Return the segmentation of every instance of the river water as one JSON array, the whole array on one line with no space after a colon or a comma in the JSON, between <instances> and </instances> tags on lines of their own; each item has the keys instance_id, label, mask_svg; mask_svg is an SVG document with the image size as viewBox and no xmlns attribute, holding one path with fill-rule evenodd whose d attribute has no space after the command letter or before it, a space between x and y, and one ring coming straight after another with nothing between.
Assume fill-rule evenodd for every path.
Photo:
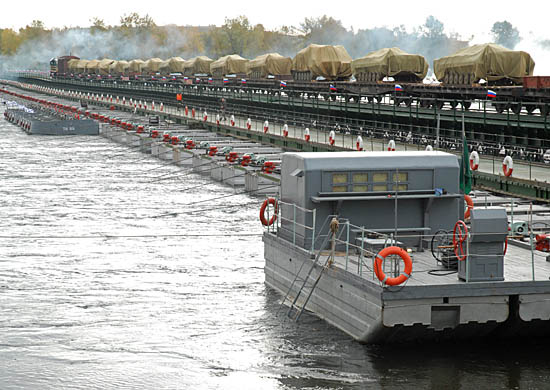
<instances>
[{"instance_id":1,"label":"river water","mask_svg":"<svg viewBox=\"0 0 550 390\"><path fill-rule=\"evenodd\" d=\"M235 194L231 188L161 162L99 137L43 137L26 135L22 130L2 120L0 124L0 381L0 389L366 389L391 389L414 388L445 389L550 388L550 365L545 346L537 342L530 346L490 345L486 344L394 347L363 346L315 317L304 315L299 324L288 322L279 312L279 297L264 285L262 229L257 217L260 200ZM172 180L151 182L164 174ZM211 201L206 200L224 195L228 197Z\"/></svg>"}]
</instances>

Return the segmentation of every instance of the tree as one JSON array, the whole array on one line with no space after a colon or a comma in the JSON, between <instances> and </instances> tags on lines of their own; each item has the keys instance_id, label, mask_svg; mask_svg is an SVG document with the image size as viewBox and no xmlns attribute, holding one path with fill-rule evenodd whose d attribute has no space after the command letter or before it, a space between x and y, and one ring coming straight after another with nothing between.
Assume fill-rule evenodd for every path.
<instances>
[{"instance_id":1,"label":"tree","mask_svg":"<svg viewBox=\"0 0 550 390\"><path fill-rule=\"evenodd\" d=\"M243 56L248 48L250 40L250 33L252 29L247 17L242 15L232 19L226 17L224 25L221 27L221 31L225 34L229 47L230 54L237 54Z\"/></svg>"},{"instance_id":2,"label":"tree","mask_svg":"<svg viewBox=\"0 0 550 390\"><path fill-rule=\"evenodd\" d=\"M520 42L521 38L517 29L513 27L511 23L507 21L503 21L501 22L495 22L491 30L495 43L499 44L510 49L512 49Z\"/></svg>"},{"instance_id":3,"label":"tree","mask_svg":"<svg viewBox=\"0 0 550 390\"><path fill-rule=\"evenodd\" d=\"M1 53L4 55L11 55L15 54L21 42L19 36L14 30L10 29L4 29L0 31Z\"/></svg>"},{"instance_id":4,"label":"tree","mask_svg":"<svg viewBox=\"0 0 550 390\"><path fill-rule=\"evenodd\" d=\"M154 20L147 14L141 17L138 13L134 12L129 14L125 14L120 17L120 24L122 28L127 29L149 29L156 26Z\"/></svg>"},{"instance_id":5,"label":"tree","mask_svg":"<svg viewBox=\"0 0 550 390\"><path fill-rule=\"evenodd\" d=\"M90 28L92 34L96 32L102 32L107 30L107 26L105 24L104 20L97 17L93 17L90 21L92 24Z\"/></svg>"},{"instance_id":6,"label":"tree","mask_svg":"<svg viewBox=\"0 0 550 390\"><path fill-rule=\"evenodd\" d=\"M427 18L425 23L422 27L424 37L433 39L434 38L438 38L443 36L444 24L439 20L433 16L429 15Z\"/></svg>"},{"instance_id":7,"label":"tree","mask_svg":"<svg viewBox=\"0 0 550 390\"><path fill-rule=\"evenodd\" d=\"M304 43L331 44L340 44L347 38L348 32L346 28L342 25L341 21L325 15L321 17L315 18L306 18L300 25L300 29L303 34Z\"/></svg>"}]
</instances>

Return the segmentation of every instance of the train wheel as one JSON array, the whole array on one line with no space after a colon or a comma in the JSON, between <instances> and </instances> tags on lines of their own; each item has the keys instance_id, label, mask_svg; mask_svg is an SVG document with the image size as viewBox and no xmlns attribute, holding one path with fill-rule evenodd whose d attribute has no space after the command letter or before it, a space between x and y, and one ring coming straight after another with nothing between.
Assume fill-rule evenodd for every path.
<instances>
[{"instance_id":1,"label":"train wheel","mask_svg":"<svg viewBox=\"0 0 550 390\"><path fill-rule=\"evenodd\" d=\"M506 105L501 103L495 103L494 106L495 110L500 114L504 112Z\"/></svg>"},{"instance_id":2,"label":"train wheel","mask_svg":"<svg viewBox=\"0 0 550 390\"><path fill-rule=\"evenodd\" d=\"M413 99L410 97L406 98L404 98L403 101L406 107L410 107L412 103Z\"/></svg>"},{"instance_id":3,"label":"train wheel","mask_svg":"<svg viewBox=\"0 0 550 390\"><path fill-rule=\"evenodd\" d=\"M527 105L526 108L528 114L531 115L532 115L534 111L536 108L536 106L534 105Z\"/></svg>"},{"instance_id":4,"label":"train wheel","mask_svg":"<svg viewBox=\"0 0 550 390\"><path fill-rule=\"evenodd\" d=\"M394 104L395 106L399 106L402 101L403 100L397 97L395 97L394 100Z\"/></svg>"},{"instance_id":5,"label":"train wheel","mask_svg":"<svg viewBox=\"0 0 550 390\"><path fill-rule=\"evenodd\" d=\"M514 114L519 114L521 112L522 108L522 107L521 103L512 103L511 105L511 109Z\"/></svg>"},{"instance_id":6,"label":"train wheel","mask_svg":"<svg viewBox=\"0 0 550 390\"><path fill-rule=\"evenodd\" d=\"M458 101L454 100L453 100L449 102L452 109L456 109L456 108L458 105Z\"/></svg>"},{"instance_id":7,"label":"train wheel","mask_svg":"<svg viewBox=\"0 0 550 390\"><path fill-rule=\"evenodd\" d=\"M381 103L383 98L382 96L375 96L376 101L377 103Z\"/></svg>"},{"instance_id":8,"label":"train wheel","mask_svg":"<svg viewBox=\"0 0 550 390\"><path fill-rule=\"evenodd\" d=\"M464 110L468 110L471 106L471 101L462 101L461 104Z\"/></svg>"}]
</instances>

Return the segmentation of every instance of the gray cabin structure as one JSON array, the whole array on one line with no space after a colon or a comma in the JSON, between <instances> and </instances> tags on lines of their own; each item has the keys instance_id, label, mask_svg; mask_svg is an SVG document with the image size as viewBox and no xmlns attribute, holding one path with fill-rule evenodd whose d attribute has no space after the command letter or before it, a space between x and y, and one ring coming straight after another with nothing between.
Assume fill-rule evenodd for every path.
<instances>
[{"instance_id":1,"label":"gray cabin structure","mask_svg":"<svg viewBox=\"0 0 550 390\"><path fill-rule=\"evenodd\" d=\"M349 152L285 153L282 158L281 177L281 200L308 209L316 209L316 231L320 230L329 215L337 215L367 229L383 233L396 233L397 237L423 234L427 235L441 229L451 229L464 212L463 197L459 190L459 164L456 155L435 151L409 152ZM311 236L305 227L312 224L311 216L299 212L296 217L301 227L295 228L296 243L305 248L311 247ZM283 219L281 223L281 234L289 238L294 223ZM417 237L410 239L403 239L410 246L422 246Z\"/></svg>"}]
</instances>

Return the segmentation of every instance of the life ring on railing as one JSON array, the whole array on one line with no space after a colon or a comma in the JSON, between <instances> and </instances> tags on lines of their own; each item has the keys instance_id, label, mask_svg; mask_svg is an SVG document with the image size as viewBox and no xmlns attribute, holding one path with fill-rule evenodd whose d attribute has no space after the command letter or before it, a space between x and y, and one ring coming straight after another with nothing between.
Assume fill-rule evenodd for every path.
<instances>
[{"instance_id":1,"label":"life ring on railing","mask_svg":"<svg viewBox=\"0 0 550 390\"><path fill-rule=\"evenodd\" d=\"M391 246L383 249L376 255L374 265L374 271L379 280L384 284L390 286L394 286L399 285L405 282L411 276L412 270L412 261L410 256L407 251L399 247L395 246ZM401 257L405 264L405 268L403 273L400 276L392 278L388 278L383 271L382 264L388 255L397 255Z\"/></svg>"},{"instance_id":2,"label":"life ring on railing","mask_svg":"<svg viewBox=\"0 0 550 390\"><path fill-rule=\"evenodd\" d=\"M393 139L389 141L388 144L387 150L390 151L395 151L396 149L396 145L394 140Z\"/></svg>"},{"instance_id":3,"label":"life ring on railing","mask_svg":"<svg viewBox=\"0 0 550 390\"><path fill-rule=\"evenodd\" d=\"M195 118L195 113L196 115L195 108L192 108L191 111L192 118Z\"/></svg>"},{"instance_id":4,"label":"life ring on railing","mask_svg":"<svg viewBox=\"0 0 550 390\"><path fill-rule=\"evenodd\" d=\"M284 124L283 129L283 137L286 137L284 138L288 137L288 125L286 124Z\"/></svg>"},{"instance_id":5,"label":"life ring on railing","mask_svg":"<svg viewBox=\"0 0 550 390\"><path fill-rule=\"evenodd\" d=\"M269 128L269 124L268 120L265 120L265 121L263 125L263 129L264 133L268 133Z\"/></svg>"},{"instance_id":6,"label":"life ring on railing","mask_svg":"<svg viewBox=\"0 0 550 390\"><path fill-rule=\"evenodd\" d=\"M510 177L512 175L513 169L513 160L511 156L508 155L504 158L502 166L503 172L506 177Z\"/></svg>"},{"instance_id":7,"label":"life ring on railing","mask_svg":"<svg viewBox=\"0 0 550 390\"><path fill-rule=\"evenodd\" d=\"M475 171L478 170L479 166L480 159L479 155L477 151L472 151L470 154L470 156L469 161L471 170Z\"/></svg>"},{"instance_id":8,"label":"life ring on railing","mask_svg":"<svg viewBox=\"0 0 550 390\"><path fill-rule=\"evenodd\" d=\"M453 231L453 244L454 252L458 260L461 261L465 260L467 256L467 253L464 253L464 248L463 244L466 240L468 235L468 229L464 221L460 220L455 224ZM458 233L458 239L457 236L457 231ZM458 254L460 250L460 255Z\"/></svg>"},{"instance_id":9,"label":"life ring on railing","mask_svg":"<svg viewBox=\"0 0 550 390\"><path fill-rule=\"evenodd\" d=\"M216 114L216 124L219 125L220 125L220 115L218 114Z\"/></svg>"},{"instance_id":10,"label":"life ring on railing","mask_svg":"<svg viewBox=\"0 0 550 390\"><path fill-rule=\"evenodd\" d=\"M233 128L235 125L235 119L234 115L231 115L230 122L230 124Z\"/></svg>"},{"instance_id":11,"label":"life ring on railing","mask_svg":"<svg viewBox=\"0 0 550 390\"><path fill-rule=\"evenodd\" d=\"M205 123L208 119L208 115L206 111L204 111L203 116L203 120Z\"/></svg>"},{"instance_id":12,"label":"life ring on railing","mask_svg":"<svg viewBox=\"0 0 550 390\"><path fill-rule=\"evenodd\" d=\"M470 218L470 214L472 209L474 208L474 204L472 198L468 195L464 194L464 199L467 205L467 208L464 214L464 220Z\"/></svg>"},{"instance_id":13,"label":"life ring on railing","mask_svg":"<svg viewBox=\"0 0 550 390\"><path fill-rule=\"evenodd\" d=\"M251 130L251 118L248 118L246 124L247 130Z\"/></svg>"},{"instance_id":14,"label":"life ring on railing","mask_svg":"<svg viewBox=\"0 0 550 390\"><path fill-rule=\"evenodd\" d=\"M357 151L363 151L363 141L361 136L360 135L357 137L356 146Z\"/></svg>"},{"instance_id":15,"label":"life ring on railing","mask_svg":"<svg viewBox=\"0 0 550 390\"><path fill-rule=\"evenodd\" d=\"M276 199L271 197L264 200L264 201L260 209L260 215L259 213L261 223L265 226L269 226L273 224L276 220L277 216L278 207ZM269 221L266 218L265 213L266 209L269 204L273 205L274 209L274 212Z\"/></svg>"},{"instance_id":16,"label":"life ring on railing","mask_svg":"<svg viewBox=\"0 0 550 390\"><path fill-rule=\"evenodd\" d=\"M309 128L306 128L304 131L304 138L306 142L309 142L310 140L310 133Z\"/></svg>"},{"instance_id":17,"label":"life ring on railing","mask_svg":"<svg viewBox=\"0 0 550 390\"><path fill-rule=\"evenodd\" d=\"M329 134L329 143L332 147L335 143L335 133L332 129Z\"/></svg>"},{"instance_id":18,"label":"life ring on railing","mask_svg":"<svg viewBox=\"0 0 550 390\"><path fill-rule=\"evenodd\" d=\"M185 111L184 109L185 113L185 116L188 116L188 106L185 106Z\"/></svg>"}]
</instances>

